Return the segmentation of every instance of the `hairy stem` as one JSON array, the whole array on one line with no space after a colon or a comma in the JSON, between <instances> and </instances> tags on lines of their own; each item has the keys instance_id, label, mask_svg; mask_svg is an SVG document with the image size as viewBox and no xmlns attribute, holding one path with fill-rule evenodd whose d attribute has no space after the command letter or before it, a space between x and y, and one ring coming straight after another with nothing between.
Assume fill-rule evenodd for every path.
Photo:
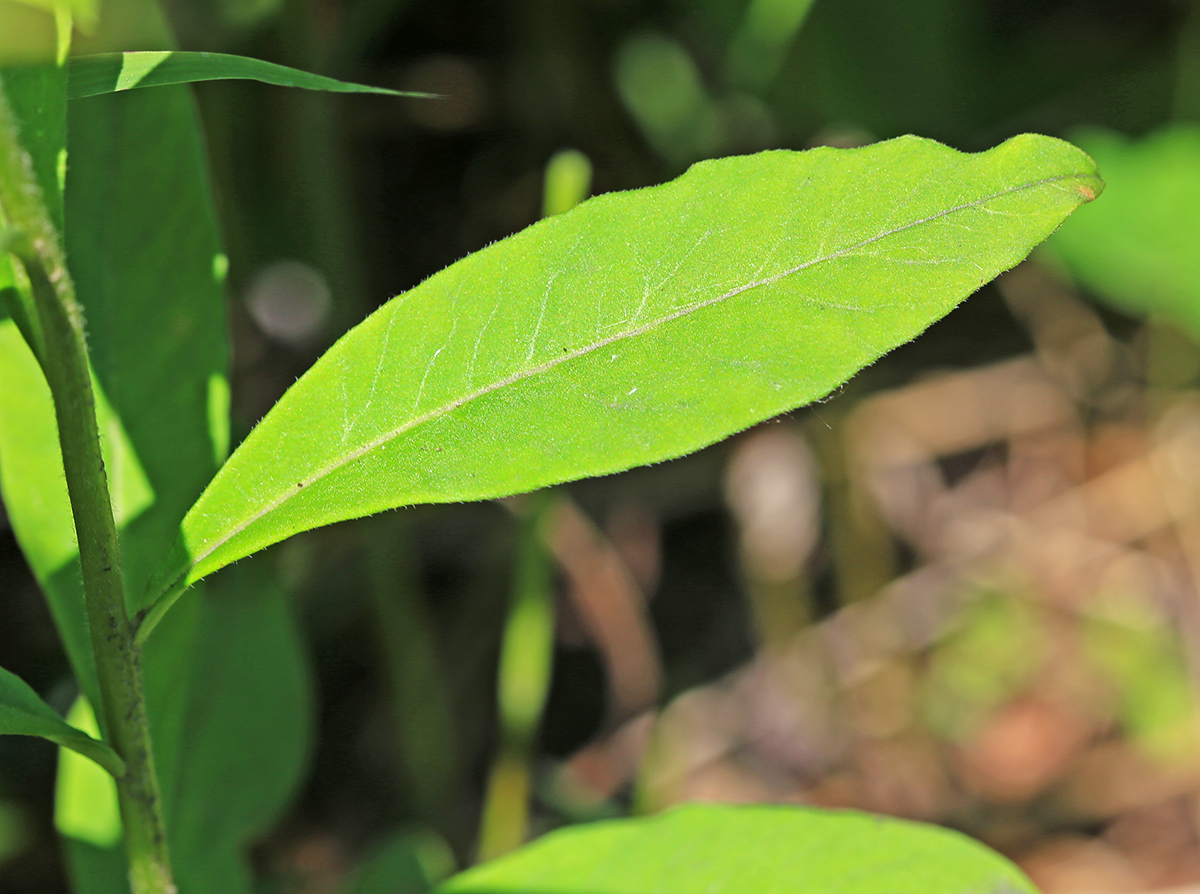
<instances>
[{"instance_id":1,"label":"hairy stem","mask_svg":"<svg viewBox=\"0 0 1200 894\"><path fill-rule=\"evenodd\" d=\"M133 894L174 894L158 788L141 681L140 651L135 643L135 628L127 615L114 518L100 445L82 316L66 266L63 250L35 178L31 158L21 144L18 122L0 88L0 208L9 228L21 234L8 245L29 278L42 344L36 347L53 398L68 491L75 523L89 623L101 699L100 717L105 738L126 762L126 773L117 782Z\"/></svg>"}]
</instances>

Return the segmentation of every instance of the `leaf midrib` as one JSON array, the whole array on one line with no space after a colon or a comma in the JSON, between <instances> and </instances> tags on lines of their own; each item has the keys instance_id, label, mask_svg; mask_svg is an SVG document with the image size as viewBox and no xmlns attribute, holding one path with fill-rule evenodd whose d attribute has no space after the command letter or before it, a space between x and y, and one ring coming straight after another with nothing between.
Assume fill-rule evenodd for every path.
<instances>
[{"instance_id":1,"label":"leaf midrib","mask_svg":"<svg viewBox=\"0 0 1200 894\"><path fill-rule=\"evenodd\" d=\"M517 372L411 419L324 467L285 492L231 529L202 552L192 557L191 565L176 580L184 579L190 570L253 524L287 502L306 488L411 430L453 411L481 397L628 338L635 338L661 326L754 289L772 284L821 264L837 260L865 247L902 232L927 224L956 213L978 207L1008 195L1056 183L1093 176L1088 172L1076 172L1030 182L942 210L936 213L886 230L830 254L813 259L773 275L749 282L719 295L684 307L637 327L620 332L532 367Z\"/></svg>"}]
</instances>

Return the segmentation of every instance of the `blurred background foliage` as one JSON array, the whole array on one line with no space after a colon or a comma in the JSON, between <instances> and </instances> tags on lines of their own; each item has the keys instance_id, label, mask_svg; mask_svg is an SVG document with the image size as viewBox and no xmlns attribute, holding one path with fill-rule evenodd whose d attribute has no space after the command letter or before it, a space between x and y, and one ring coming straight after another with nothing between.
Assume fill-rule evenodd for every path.
<instances>
[{"instance_id":1,"label":"blurred background foliage","mask_svg":"<svg viewBox=\"0 0 1200 894\"><path fill-rule=\"evenodd\" d=\"M768 800L863 808L954 825L1013 856L1048 894L1200 890L1200 221L1200 3L1188 0L180 0L166 5L182 48L239 53L364 83L443 94L436 103L314 94L234 81L197 87L229 260L235 441L332 341L380 303L469 252L594 193L660 183L702 157L775 148L852 146L913 131L973 151L1029 129L1074 139L1095 155L1110 186L1033 258L826 400L680 461L560 488L541 498L402 511L297 537L253 561L258 590L289 593L315 670L317 716L304 775L284 817L252 850L262 892L418 892L451 869L561 824L660 808L683 799ZM52 820L53 756L44 742L0 738L0 892L53 892L66 886ZM0 660L65 712L76 692L50 620L5 523L0 520Z\"/></svg>"}]
</instances>

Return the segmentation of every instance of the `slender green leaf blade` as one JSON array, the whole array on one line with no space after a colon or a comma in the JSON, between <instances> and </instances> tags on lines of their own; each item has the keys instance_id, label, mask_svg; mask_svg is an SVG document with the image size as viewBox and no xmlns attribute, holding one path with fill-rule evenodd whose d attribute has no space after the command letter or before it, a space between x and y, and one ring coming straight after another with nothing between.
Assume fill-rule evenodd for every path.
<instances>
[{"instance_id":1,"label":"slender green leaf blade","mask_svg":"<svg viewBox=\"0 0 1200 894\"><path fill-rule=\"evenodd\" d=\"M1200 339L1200 174L1200 126L1178 123L1137 141L1101 130L1079 134L1079 141L1099 162L1111 187L1103 203L1072 220L1048 244L1081 283L1120 310L1140 316L1161 314Z\"/></svg>"},{"instance_id":2,"label":"slender green leaf blade","mask_svg":"<svg viewBox=\"0 0 1200 894\"><path fill-rule=\"evenodd\" d=\"M511 855L460 874L437 889L438 894L682 894L701 891L711 894L952 894L1032 894L1036 890L1016 867L975 841L950 830L866 814L775 806L691 805L648 819L606 821L557 831Z\"/></svg>"},{"instance_id":3,"label":"slender green leaf blade","mask_svg":"<svg viewBox=\"0 0 1200 894\"><path fill-rule=\"evenodd\" d=\"M125 771L124 762L108 745L72 727L38 697L35 691L21 679L7 670L0 668L0 734L38 736L70 749L90 759L115 776L123 776Z\"/></svg>"},{"instance_id":4,"label":"slender green leaf blade","mask_svg":"<svg viewBox=\"0 0 1200 894\"><path fill-rule=\"evenodd\" d=\"M252 58L220 53L173 51L142 51L79 56L71 59L69 65L68 97L75 99L138 88L230 79L254 80L273 85L330 92L383 94L392 96L428 98L430 94L399 91L347 82Z\"/></svg>"},{"instance_id":5,"label":"slender green leaf blade","mask_svg":"<svg viewBox=\"0 0 1200 894\"><path fill-rule=\"evenodd\" d=\"M243 556L304 529L401 505L494 497L682 455L764 419L821 397L887 351L909 340L997 274L1015 265L1074 209L1103 189L1092 161L1076 147L1050 138L1026 134L982 154L966 155L934 142L909 136L862 149L773 152L700 163L679 179L657 188L600 196L464 259L384 306L335 345L277 404L218 474L185 519L180 539L149 597L181 587Z\"/></svg>"}]
</instances>

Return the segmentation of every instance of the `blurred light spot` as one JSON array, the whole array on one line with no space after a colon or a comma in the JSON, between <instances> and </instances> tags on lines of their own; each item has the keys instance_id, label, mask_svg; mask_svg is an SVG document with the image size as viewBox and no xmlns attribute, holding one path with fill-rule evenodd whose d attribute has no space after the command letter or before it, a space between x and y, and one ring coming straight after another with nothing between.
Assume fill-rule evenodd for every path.
<instances>
[{"instance_id":1,"label":"blurred light spot","mask_svg":"<svg viewBox=\"0 0 1200 894\"><path fill-rule=\"evenodd\" d=\"M1085 718L1062 706L1034 699L1023 699L999 710L964 748L962 769L967 782L972 790L1000 803L1018 803L1031 797L1053 782L1070 760L1083 748L1094 731Z\"/></svg>"},{"instance_id":2,"label":"blurred light spot","mask_svg":"<svg viewBox=\"0 0 1200 894\"><path fill-rule=\"evenodd\" d=\"M778 581L800 576L805 561L815 545L818 528L819 491L815 460L807 443L799 434L782 426L759 429L741 442L731 461L726 480L727 500L740 525L743 554L749 571L757 577Z\"/></svg>"},{"instance_id":3,"label":"blurred light spot","mask_svg":"<svg viewBox=\"0 0 1200 894\"><path fill-rule=\"evenodd\" d=\"M487 103L487 86L477 64L461 56L435 55L416 60L403 79L402 89L436 94L439 98L415 100L409 104L409 114L414 121L429 128L440 130L461 130L477 124L483 116Z\"/></svg>"},{"instance_id":4,"label":"blurred light spot","mask_svg":"<svg viewBox=\"0 0 1200 894\"><path fill-rule=\"evenodd\" d=\"M219 284L223 284L227 277L229 266L229 260L227 255L223 253L217 253L213 256L212 267L214 280Z\"/></svg>"},{"instance_id":5,"label":"blurred light spot","mask_svg":"<svg viewBox=\"0 0 1200 894\"><path fill-rule=\"evenodd\" d=\"M302 345L318 333L330 310L332 298L329 286L321 273L309 265L290 260L273 263L261 270L253 280L247 293L246 302L251 315L263 332L274 340L292 345Z\"/></svg>"},{"instance_id":6,"label":"blurred light spot","mask_svg":"<svg viewBox=\"0 0 1200 894\"><path fill-rule=\"evenodd\" d=\"M576 150L570 149L556 152L547 164L544 176L543 205L543 218L567 211L586 199L590 191L592 175L592 164L586 155Z\"/></svg>"},{"instance_id":7,"label":"blurred light spot","mask_svg":"<svg viewBox=\"0 0 1200 894\"><path fill-rule=\"evenodd\" d=\"M223 374L214 373L209 376L207 394L207 407L210 439L212 443L215 464L218 468L227 457L230 443L230 418L231 396L227 378Z\"/></svg>"}]
</instances>

